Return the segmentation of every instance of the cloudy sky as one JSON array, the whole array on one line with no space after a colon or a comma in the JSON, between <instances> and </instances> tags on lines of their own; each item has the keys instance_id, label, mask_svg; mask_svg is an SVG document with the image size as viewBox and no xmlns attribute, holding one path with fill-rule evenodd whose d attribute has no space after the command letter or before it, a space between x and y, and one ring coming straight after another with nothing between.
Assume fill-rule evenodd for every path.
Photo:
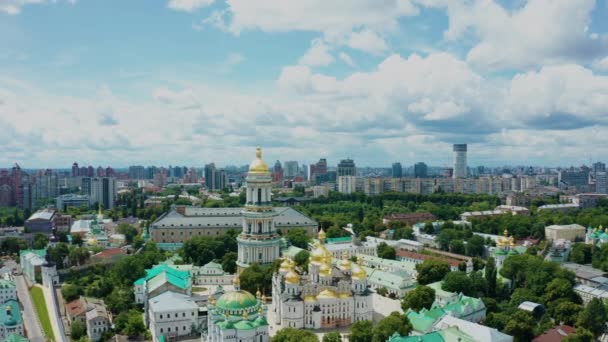
<instances>
[{"instance_id":1,"label":"cloudy sky","mask_svg":"<svg viewBox=\"0 0 608 342\"><path fill-rule=\"evenodd\" d=\"M295 159L307 163L326 156L331 165L348 156L361 165L387 166L397 160L407 165L421 160L436 166L452 163L451 143L469 143L469 165L531 164L536 165L575 165L608 158L608 0L114 0L0 0L0 167L17 162L26 167L68 167L74 162L119 166L138 164L176 165L243 164L253 158L255 145L264 147L266 161Z\"/></svg>"}]
</instances>

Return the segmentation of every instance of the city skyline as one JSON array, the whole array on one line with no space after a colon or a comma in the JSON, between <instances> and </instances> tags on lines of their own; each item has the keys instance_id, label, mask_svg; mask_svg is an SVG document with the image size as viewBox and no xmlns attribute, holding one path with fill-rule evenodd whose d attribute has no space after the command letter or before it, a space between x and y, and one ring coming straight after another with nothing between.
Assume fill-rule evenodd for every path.
<instances>
[{"instance_id":1,"label":"city skyline","mask_svg":"<svg viewBox=\"0 0 608 342\"><path fill-rule=\"evenodd\" d=\"M429 165L452 166L452 144L465 143L469 146L467 165L579 165L604 159L608 149L602 138L608 133L605 110L608 100L608 5L606 1L481 1L407 0L322 2L310 0L279 7L276 1L217 0L109 1L84 0L44 1L0 0L0 39L4 47L0 59L0 126L4 127L0 142L0 164L9 167L16 162L27 168L68 167L76 160L88 165L202 165L212 161L222 165L246 163L252 146L262 145L268 160L295 160L311 163L324 156L334 165L349 156L360 165L390 166L396 160L407 166L422 161Z\"/></svg>"}]
</instances>

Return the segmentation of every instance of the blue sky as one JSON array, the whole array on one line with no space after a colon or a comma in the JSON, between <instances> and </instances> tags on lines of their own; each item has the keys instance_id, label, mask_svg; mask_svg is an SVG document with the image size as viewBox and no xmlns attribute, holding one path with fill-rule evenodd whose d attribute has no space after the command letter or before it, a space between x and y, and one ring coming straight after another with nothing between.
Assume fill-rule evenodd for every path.
<instances>
[{"instance_id":1,"label":"blue sky","mask_svg":"<svg viewBox=\"0 0 608 342\"><path fill-rule=\"evenodd\" d=\"M74 161L96 165L165 164L201 165L213 161L219 164L245 164L252 156L256 144L265 148L265 159L296 160L308 163L325 156L334 165L340 158L351 157L360 165L388 165L396 160L408 165L421 160L433 165L451 164L451 143L469 143L469 160L472 165L532 164L537 165L573 165L607 159L608 107L608 5L605 0L337 0L332 2L317 0L0 0L0 125L4 128L0 140L0 166L18 162L26 167L67 167Z\"/></svg>"}]
</instances>

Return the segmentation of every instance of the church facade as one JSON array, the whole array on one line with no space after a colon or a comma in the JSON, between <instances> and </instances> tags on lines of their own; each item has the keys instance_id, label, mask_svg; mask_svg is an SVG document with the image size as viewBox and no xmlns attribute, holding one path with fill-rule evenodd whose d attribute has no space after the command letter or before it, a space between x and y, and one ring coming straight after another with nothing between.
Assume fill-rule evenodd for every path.
<instances>
[{"instance_id":1,"label":"church facade","mask_svg":"<svg viewBox=\"0 0 608 342\"><path fill-rule=\"evenodd\" d=\"M274 273L272 288L273 304L272 308L276 321L283 328L325 329L348 326L357 321L364 320L372 320L373 311L371 294L367 287L367 274L361 264L361 259L354 263L345 254L341 260L334 260L332 254L325 246L325 233L321 230L319 234L319 239L310 255L308 270L298 269L293 261L288 258L284 259L278 272Z\"/></svg>"}]
</instances>

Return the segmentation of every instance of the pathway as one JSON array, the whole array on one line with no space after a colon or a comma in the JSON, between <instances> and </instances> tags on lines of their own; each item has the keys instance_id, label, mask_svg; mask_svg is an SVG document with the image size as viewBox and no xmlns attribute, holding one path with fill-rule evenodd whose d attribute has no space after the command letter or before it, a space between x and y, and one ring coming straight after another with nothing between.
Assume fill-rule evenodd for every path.
<instances>
[{"instance_id":1,"label":"pathway","mask_svg":"<svg viewBox=\"0 0 608 342\"><path fill-rule=\"evenodd\" d=\"M26 332L27 330L27 336L31 342L44 342L45 340L38 317L35 312L35 308L32 302L28 288L23 275L17 275L14 277L17 288L18 298L23 308L22 313Z\"/></svg>"}]
</instances>

